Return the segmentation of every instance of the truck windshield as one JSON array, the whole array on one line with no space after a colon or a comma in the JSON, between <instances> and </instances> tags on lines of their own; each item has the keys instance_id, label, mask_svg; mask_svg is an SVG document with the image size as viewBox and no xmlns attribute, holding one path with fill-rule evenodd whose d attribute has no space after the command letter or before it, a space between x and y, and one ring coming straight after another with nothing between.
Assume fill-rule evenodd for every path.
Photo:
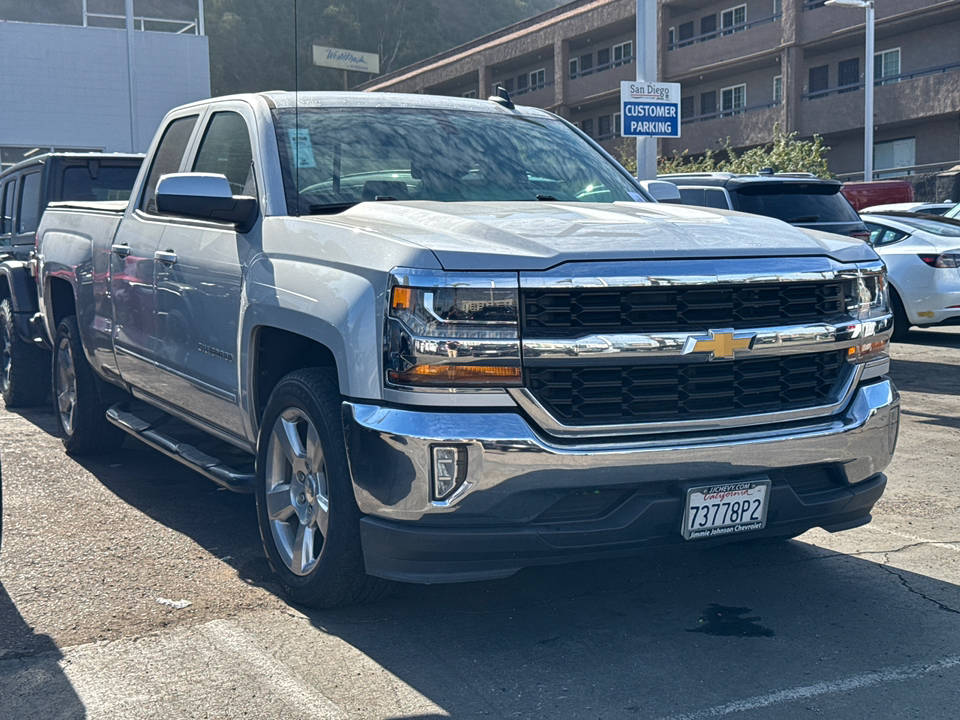
<instances>
[{"instance_id":1,"label":"truck windshield","mask_svg":"<svg viewBox=\"0 0 960 720\"><path fill-rule=\"evenodd\" d=\"M383 108L303 108L274 110L288 209L291 214L312 214L336 212L359 202L385 200L466 201L548 201L608 203L618 201L645 201L640 190L620 169L606 159L561 120L544 117L528 117L506 113L431 109Z\"/></svg>"}]
</instances>

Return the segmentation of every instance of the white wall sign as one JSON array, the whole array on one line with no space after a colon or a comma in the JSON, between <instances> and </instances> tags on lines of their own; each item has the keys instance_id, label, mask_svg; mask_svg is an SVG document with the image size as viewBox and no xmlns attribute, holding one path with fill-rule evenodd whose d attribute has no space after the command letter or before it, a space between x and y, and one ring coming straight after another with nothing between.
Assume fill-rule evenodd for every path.
<instances>
[{"instance_id":1,"label":"white wall sign","mask_svg":"<svg viewBox=\"0 0 960 720\"><path fill-rule=\"evenodd\" d=\"M363 72L375 74L379 74L379 56L375 54L313 45L313 61L316 66L328 67L346 70Z\"/></svg>"}]
</instances>

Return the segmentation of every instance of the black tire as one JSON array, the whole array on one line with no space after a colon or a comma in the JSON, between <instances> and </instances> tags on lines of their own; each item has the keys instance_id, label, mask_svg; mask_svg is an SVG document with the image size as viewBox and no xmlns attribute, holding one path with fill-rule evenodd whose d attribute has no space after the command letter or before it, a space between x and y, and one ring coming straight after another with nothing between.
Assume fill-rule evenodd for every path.
<instances>
[{"instance_id":1,"label":"black tire","mask_svg":"<svg viewBox=\"0 0 960 720\"><path fill-rule=\"evenodd\" d=\"M41 405L47 400L50 386L49 372L50 362L49 352L20 337L16 330L13 320L13 310L11 300L7 298L0 302L0 389L6 406L10 408Z\"/></svg>"},{"instance_id":2,"label":"black tire","mask_svg":"<svg viewBox=\"0 0 960 720\"><path fill-rule=\"evenodd\" d=\"M68 454L79 456L96 454L114 450L122 443L125 433L107 421L106 414L107 407L101 403L93 372L86 359L80 337L76 316L69 316L60 321L55 338L52 364L54 412L59 426L64 446Z\"/></svg>"},{"instance_id":3,"label":"black tire","mask_svg":"<svg viewBox=\"0 0 960 720\"><path fill-rule=\"evenodd\" d=\"M891 288L890 297L894 320L894 325L891 339L896 342L903 342L907 339L910 327L910 323L905 311L902 301L896 291Z\"/></svg>"},{"instance_id":4,"label":"black tire","mask_svg":"<svg viewBox=\"0 0 960 720\"><path fill-rule=\"evenodd\" d=\"M280 381L270 396L263 416L258 444L256 493L258 522L267 557L285 592L293 602L322 609L370 601L383 595L389 586L386 581L366 575L359 538L361 514L355 500L348 466L341 419L341 399L335 376L324 369L310 368L292 372Z\"/></svg>"}]
</instances>

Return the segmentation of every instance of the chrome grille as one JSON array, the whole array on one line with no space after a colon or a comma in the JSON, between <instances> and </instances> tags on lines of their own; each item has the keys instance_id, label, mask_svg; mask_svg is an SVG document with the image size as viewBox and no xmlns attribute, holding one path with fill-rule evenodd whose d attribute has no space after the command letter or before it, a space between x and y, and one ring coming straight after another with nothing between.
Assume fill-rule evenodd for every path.
<instances>
[{"instance_id":1,"label":"chrome grille","mask_svg":"<svg viewBox=\"0 0 960 720\"><path fill-rule=\"evenodd\" d=\"M528 367L525 371L525 385L539 402L559 421L580 425L595 425L724 417L793 410L822 405L829 401L844 376L845 350L834 350L829 352L753 358L728 361L620 365L581 364L558 367Z\"/></svg>"},{"instance_id":2,"label":"chrome grille","mask_svg":"<svg viewBox=\"0 0 960 720\"><path fill-rule=\"evenodd\" d=\"M663 286L620 288L548 289L526 289L522 291L522 335L529 338L571 338L593 333L630 333L656 331L679 331L719 327L740 329L780 324L795 324L826 321L845 312L846 281L836 280L828 282L754 283L687 286Z\"/></svg>"}]
</instances>

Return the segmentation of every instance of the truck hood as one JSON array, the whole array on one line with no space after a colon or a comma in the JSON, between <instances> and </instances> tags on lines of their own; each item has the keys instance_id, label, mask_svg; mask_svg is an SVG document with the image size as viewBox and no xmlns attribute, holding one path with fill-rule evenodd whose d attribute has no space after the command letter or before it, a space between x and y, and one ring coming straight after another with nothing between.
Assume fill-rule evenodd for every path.
<instances>
[{"instance_id":1,"label":"truck hood","mask_svg":"<svg viewBox=\"0 0 960 720\"><path fill-rule=\"evenodd\" d=\"M543 270L566 262L583 261L795 256L828 256L840 262L870 261L877 257L871 247L859 240L799 229L774 219L728 211L659 203L461 202L363 202L337 215L312 217L318 222L390 237L431 250L445 270Z\"/></svg>"}]
</instances>

